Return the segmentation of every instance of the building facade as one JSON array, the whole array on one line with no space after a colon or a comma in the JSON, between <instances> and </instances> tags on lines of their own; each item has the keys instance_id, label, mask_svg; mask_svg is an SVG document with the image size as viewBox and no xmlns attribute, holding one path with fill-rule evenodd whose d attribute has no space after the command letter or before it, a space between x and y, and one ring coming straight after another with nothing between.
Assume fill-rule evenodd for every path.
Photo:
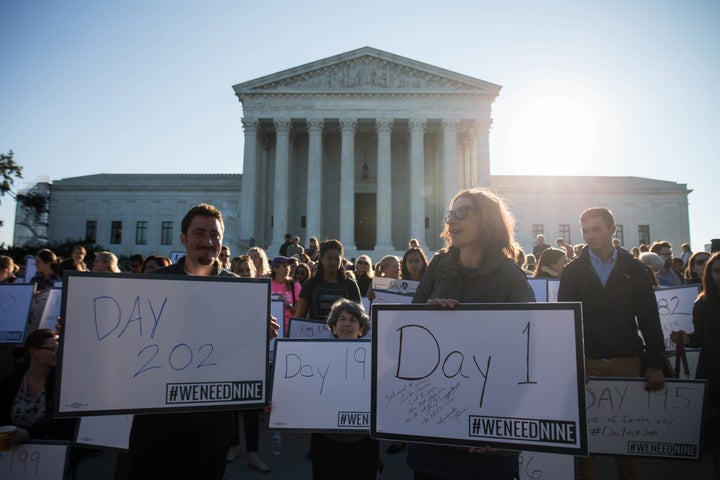
<instances>
[{"instance_id":1,"label":"building facade","mask_svg":"<svg viewBox=\"0 0 720 480\"><path fill-rule=\"evenodd\" d=\"M252 245L269 245L269 256L275 255L287 232L301 237L304 244L310 236L341 239L350 258L366 252L374 259L405 251L409 238L417 238L429 253L443 246L439 237L443 212L458 189L478 186L489 188L507 200L515 216L517 240L527 252L539 232L551 243L560 236L573 245L582 241L578 220L581 211L591 206L605 205L615 212L621 241L627 247L660 239L671 241L679 252L680 243L689 242L688 190L685 184L634 177L490 176L489 146L492 106L501 86L367 47L238 84L233 88L243 107L242 127L245 138L243 174L193 175L94 175L60 180L52 184L48 233L52 242L72 238L91 238L118 254L166 254L183 249L178 240L180 219L191 206L201 202L213 203L224 212L227 242L236 253Z\"/></svg>"},{"instance_id":2,"label":"building facade","mask_svg":"<svg viewBox=\"0 0 720 480\"><path fill-rule=\"evenodd\" d=\"M211 203L222 211L226 227L226 237L230 239L237 238L238 213L241 207L241 174L98 174L64 179L53 182L51 187L50 210L48 223L50 241L59 242L68 239L85 239L103 246L117 255L154 254L169 256L172 252L185 251L179 240L181 219L191 207L204 202Z\"/></svg>"},{"instance_id":3,"label":"building facade","mask_svg":"<svg viewBox=\"0 0 720 480\"><path fill-rule=\"evenodd\" d=\"M489 185L489 136L491 106L502 87L496 85L367 47L236 85L232 88L243 105L245 138L243 203L259 207L243 210L240 229L242 239L263 238L270 240L272 250L281 244L286 232L342 239L349 252L369 250L388 252L400 249L411 236L425 244L426 231L438 231L442 211L459 188Z\"/></svg>"}]
</instances>

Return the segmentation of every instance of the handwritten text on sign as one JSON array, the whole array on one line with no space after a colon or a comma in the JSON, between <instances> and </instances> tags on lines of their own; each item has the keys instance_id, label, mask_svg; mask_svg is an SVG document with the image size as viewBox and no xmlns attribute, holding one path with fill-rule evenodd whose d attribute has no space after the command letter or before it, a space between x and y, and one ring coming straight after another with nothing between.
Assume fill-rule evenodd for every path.
<instances>
[{"instance_id":1,"label":"handwritten text on sign","mask_svg":"<svg viewBox=\"0 0 720 480\"><path fill-rule=\"evenodd\" d=\"M270 428L285 429L340 430L369 430L370 406L371 349L369 340L323 340L277 339L272 394L272 406L269 422Z\"/></svg>"},{"instance_id":2,"label":"handwritten text on sign","mask_svg":"<svg viewBox=\"0 0 720 480\"><path fill-rule=\"evenodd\" d=\"M539 452L521 452L519 456L519 480L575 480L575 464L573 456L565 455L551 454Z\"/></svg>"},{"instance_id":3,"label":"handwritten text on sign","mask_svg":"<svg viewBox=\"0 0 720 480\"><path fill-rule=\"evenodd\" d=\"M706 385L705 381L667 379L664 390L649 393L644 390L645 379L591 378L586 387L586 395L589 443L591 452L604 454L699 459L702 416Z\"/></svg>"},{"instance_id":4,"label":"handwritten text on sign","mask_svg":"<svg viewBox=\"0 0 720 480\"><path fill-rule=\"evenodd\" d=\"M64 333L61 339L60 358L61 387L57 404L60 414L101 413L127 413L145 410L173 408L192 409L196 407L213 408L264 404L268 340L269 282L236 278L153 275L144 276L95 274L68 275L63 294Z\"/></svg>"},{"instance_id":5,"label":"handwritten text on sign","mask_svg":"<svg viewBox=\"0 0 720 480\"><path fill-rule=\"evenodd\" d=\"M0 452L0 478L7 480L60 480L64 479L69 448L69 442L29 442L18 445L7 451Z\"/></svg>"},{"instance_id":6,"label":"handwritten text on sign","mask_svg":"<svg viewBox=\"0 0 720 480\"><path fill-rule=\"evenodd\" d=\"M558 453L582 452L585 448L582 346L580 338L580 307L575 303L517 305L505 304L461 305L451 310L419 305L380 305L373 313L373 437L422 439L432 435L430 442L463 445L483 445L489 443L518 449L551 451Z\"/></svg>"},{"instance_id":7,"label":"handwritten text on sign","mask_svg":"<svg viewBox=\"0 0 720 480\"><path fill-rule=\"evenodd\" d=\"M329 339L334 338L326 323L327 322L300 318L290 318L288 338L324 338Z\"/></svg>"},{"instance_id":8,"label":"handwritten text on sign","mask_svg":"<svg viewBox=\"0 0 720 480\"><path fill-rule=\"evenodd\" d=\"M683 330L689 333L694 331L694 327L692 321L692 311L695 300L699 292L696 284L683 287L662 289L655 291L660 319L663 331L666 349L671 350L675 350L675 344L670 339L670 333L673 331Z\"/></svg>"}]
</instances>

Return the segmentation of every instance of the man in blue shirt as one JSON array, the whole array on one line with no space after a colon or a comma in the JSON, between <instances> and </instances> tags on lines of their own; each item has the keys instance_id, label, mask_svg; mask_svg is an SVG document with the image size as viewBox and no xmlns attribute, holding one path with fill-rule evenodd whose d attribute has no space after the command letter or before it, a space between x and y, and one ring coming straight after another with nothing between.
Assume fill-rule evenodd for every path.
<instances>
[{"instance_id":1,"label":"man in blue shirt","mask_svg":"<svg viewBox=\"0 0 720 480\"><path fill-rule=\"evenodd\" d=\"M587 246L583 248L581 255L566 266L561 275L558 296L559 301L582 301L586 372L587 376L630 377L639 376L645 364L646 390L653 391L663 389L664 377L662 372L664 344L655 295L645 266L626 251L613 245L612 240L616 230L614 217L608 208L597 207L583 211L580 220L583 238ZM615 457L619 480L633 480L637 478L637 471L633 457ZM580 460L579 479L594 479L594 458L587 457ZM638 327L646 341L645 346L638 333Z\"/></svg>"}]
</instances>

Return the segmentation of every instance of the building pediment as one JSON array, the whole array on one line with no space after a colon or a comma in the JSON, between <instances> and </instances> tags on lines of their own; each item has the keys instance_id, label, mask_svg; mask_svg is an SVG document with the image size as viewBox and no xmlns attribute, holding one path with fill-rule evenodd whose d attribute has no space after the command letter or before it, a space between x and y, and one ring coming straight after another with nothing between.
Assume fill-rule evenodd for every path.
<instances>
[{"instance_id":1,"label":"building pediment","mask_svg":"<svg viewBox=\"0 0 720 480\"><path fill-rule=\"evenodd\" d=\"M479 94L496 96L502 87L497 85L444 69L368 47L356 50L307 64L236 85L233 88L240 99L247 95L257 94L300 93L445 93Z\"/></svg>"}]
</instances>

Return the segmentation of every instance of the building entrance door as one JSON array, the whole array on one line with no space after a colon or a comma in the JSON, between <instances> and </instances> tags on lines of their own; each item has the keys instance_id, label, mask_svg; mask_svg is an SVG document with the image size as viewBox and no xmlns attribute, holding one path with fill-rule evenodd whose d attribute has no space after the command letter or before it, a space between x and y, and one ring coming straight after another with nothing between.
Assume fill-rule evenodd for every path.
<instances>
[{"instance_id":1,"label":"building entrance door","mask_svg":"<svg viewBox=\"0 0 720 480\"><path fill-rule=\"evenodd\" d=\"M372 250L376 242L376 193L355 193L355 243L357 250Z\"/></svg>"}]
</instances>

